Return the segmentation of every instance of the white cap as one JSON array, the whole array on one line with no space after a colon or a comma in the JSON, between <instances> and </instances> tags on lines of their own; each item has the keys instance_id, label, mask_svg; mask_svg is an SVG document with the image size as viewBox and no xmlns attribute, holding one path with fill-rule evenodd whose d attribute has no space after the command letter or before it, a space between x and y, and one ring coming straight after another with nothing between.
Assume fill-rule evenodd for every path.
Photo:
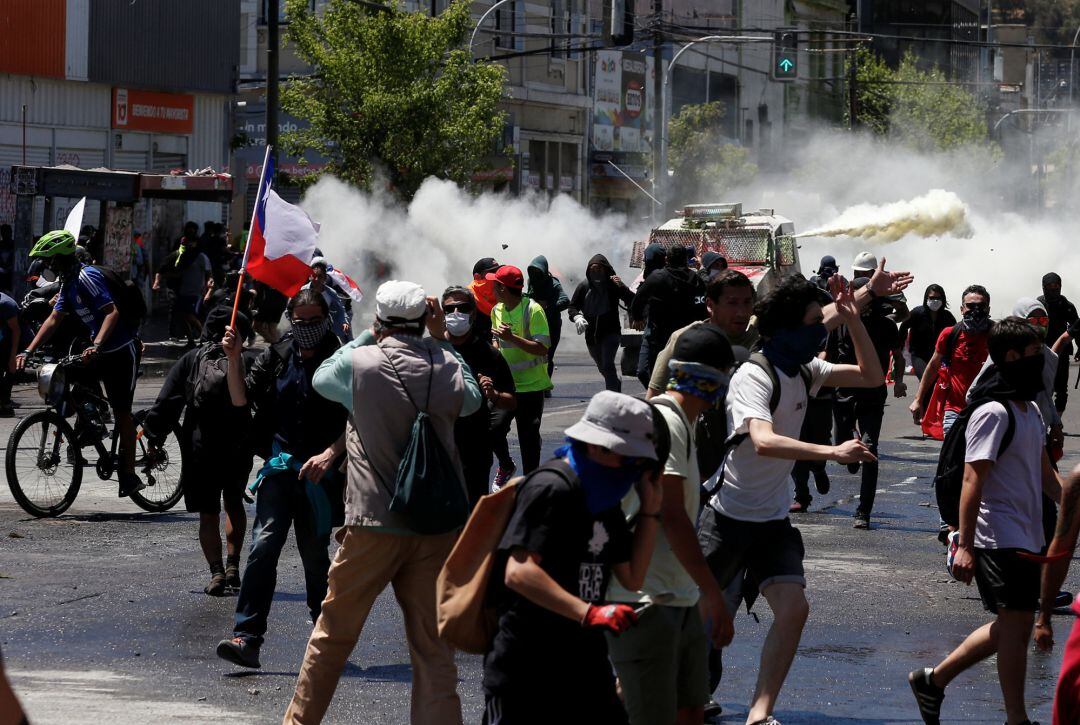
<instances>
[{"instance_id":1,"label":"white cap","mask_svg":"<svg viewBox=\"0 0 1080 725\"><path fill-rule=\"evenodd\" d=\"M315 256L310 260L309 266L313 267L317 265L320 265L324 267L330 267L325 257L319 256Z\"/></svg>"},{"instance_id":2,"label":"white cap","mask_svg":"<svg viewBox=\"0 0 1080 725\"><path fill-rule=\"evenodd\" d=\"M878 265L878 261L875 255L868 251L865 251L858 254L855 258L852 267L853 271L875 271Z\"/></svg>"},{"instance_id":3,"label":"white cap","mask_svg":"<svg viewBox=\"0 0 1080 725\"><path fill-rule=\"evenodd\" d=\"M415 283L406 281L391 280L380 285L376 292L375 316L380 322L391 325L405 323L416 323L422 318L427 310L427 301L424 289Z\"/></svg>"}]
</instances>

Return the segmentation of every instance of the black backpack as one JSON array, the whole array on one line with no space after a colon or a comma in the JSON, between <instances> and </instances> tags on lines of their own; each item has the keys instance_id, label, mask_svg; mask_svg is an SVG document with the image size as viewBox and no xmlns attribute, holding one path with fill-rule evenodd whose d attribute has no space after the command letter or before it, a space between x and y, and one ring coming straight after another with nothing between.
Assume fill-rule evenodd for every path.
<instances>
[{"instance_id":1,"label":"black backpack","mask_svg":"<svg viewBox=\"0 0 1080 725\"><path fill-rule=\"evenodd\" d=\"M187 382L187 403L195 410L212 410L219 407L227 397L227 380L228 360L220 344L210 343L199 348Z\"/></svg>"},{"instance_id":2,"label":"black backpack","mask_svg":"<svg viewBox=\"0 0 1080 725\"><path fill-rule=\"evenodd\" d=\"M141 291L133 281L124 279L114 271L106 267L94 265L94 269L101 273L105 280L108 291L119 311L121 320L129 331L133 332L137 331L145 318L147 313L147 306Z\"/></svg>"},{"instance_id":3,"label":"black backpack","mask_svg":"<svg viewBox=\"0 0 1080 725\"><path fill-rule=\"evenodd\" d=\"M975 410L986 403L995 402L995 398L985 398L971 403L959 413L956 420L944 438L934 479L934 487L940 516L945 523L955 528L959 526L959 507L962 488L966 453L966 434L970 419ZM1001 399L1008 416L1008 423L998 451L998 461L1011 442L1015 432L1015 417L1009 402Z\"/></svg>"}]
</instances>

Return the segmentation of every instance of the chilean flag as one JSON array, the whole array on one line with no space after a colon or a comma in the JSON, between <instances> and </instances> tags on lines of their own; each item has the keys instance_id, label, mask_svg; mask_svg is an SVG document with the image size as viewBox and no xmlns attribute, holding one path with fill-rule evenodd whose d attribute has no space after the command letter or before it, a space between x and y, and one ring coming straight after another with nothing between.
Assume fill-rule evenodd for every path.
<instances>
[{"instance_id":1,"label":"chilean flag","mask_svg":"<svg viewBox=\"0 0 1080 725\"><path fill-rule=\"evenodd\" d=\"M317 245L319 226L300 208L284 201L270 188L273 177L273 160L270 156L264 166L245 255L245 269L250 276L270 286L289 297L296 295L311 276L310 263Z\"/></svg>"},{"instance_id":2,"label":"chilean flag","mask_svg":"<svg viewBox=\"0 0 1080 725\"><path fill-rule=\"evenodd\" d=\"M364 297L363 292L357 283L349 276L331 265L328 268L327 273L330 278L334 280L338 287L350 297L354 302L358 303L362 302Z\"/></svg>"}]
</instances>

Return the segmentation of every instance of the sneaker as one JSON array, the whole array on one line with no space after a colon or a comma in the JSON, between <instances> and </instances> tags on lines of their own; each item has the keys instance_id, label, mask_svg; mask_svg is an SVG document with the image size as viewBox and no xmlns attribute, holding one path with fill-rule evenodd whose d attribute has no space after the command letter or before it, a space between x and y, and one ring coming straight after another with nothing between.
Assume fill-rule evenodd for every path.
<instances>
[{"instance_id":1,"label":"sneaker","mask_svg":"<svg viewBox=\"0 0 1080 725\"><path fill-rule=\"evenodd\" d=\"M712 698L704 707L704 722L709 723L718 722L722 714L722 706Z\"/></svg>"},{"instance_id":2,"label":"sneaker","mask_svg":"<svg viewBox=\"0 0 1080 725\"><path fill-rule=\"evenodd\" d=\"M949 547L949 537L952 532L948 527L943 525L939 529L937 537L938 541L944 546Z\"/></svg>"},{"instance_id":3,"label":"sneaker","mask_svg":"<svg viewBox=\"0 0 1080 725\"><path fill-rule=\"evenodd\" d=\"M508 469L500 466L497 471L492 483L491 488L492 493L496 492L506 485L513 476L516 471L516 465L514 465Z\"/></svg>"},{"instance_id":4,"label":"sneaker","mask_svg":"<svg viewBox=\"0 0 1080 725\"><path fill-rule=\"evenodd\" d=\"M764 719L755 722L750 725L783 725L771 715Z\"/></svg>"},{"instance_id":5,"label":"sneaker","mask_svg":"<svg viewBox=\"0 0 1080 725\"><path fill-rule=\"evenodd\" d=\"M211 596L224 597L227 591L226 577L224 571L213 572L209 583L204 589L204 593Z\"/></svg>"},{"instance_id":6,"label":"sneaker","mask_svg":"<svg viewBox=\"0 0 1080 725\"><path fill-rule=\"evenodd\" d=\"M829 493L830 489L830 480L828 474L824 469L819 471L813 471L816 489L820 495L825 495Z\"/></svg>"},{"instance_id":7,"label":"sneaker","mask_svg":"<svg viewBox=\"0 0 1080 725\"><path fill-rule=\"evenodd\" d=\"M128 497L131 493L137 492L146 488L146 486L138 476L133 472L120 471L118 474L119 484L119 498Z\"/></svg>"},{"instance_id":8,"label":"sneaker","mask_svg":"<svg viewBox=\"0 0 1080 725\"><path fill-rule=\"evenodd\" d=\"M1054 605L1054 609L1064 609L1069 607L1073 602L1073 595L1069 592L1063 591L1059 591L1055 598Z\"/></svg>"},{"instance_id":9,"label":"sneaker","mask_svg":"<svg viewBox=\"0 0 1080 725\"><path fill-rule=\"evenodd\" d=\"M914 695L923 721L928 725L939 725L941 704L944 698L944 689L933 685L931 678L934 668L921 668L910 673L908 677L909 683Z\"/></svg>"},{"instance_id":10,"label":"sneaker","mask_svg":"<svg viewBox=\"0 0 1080 725\"><path fill-rule=\"evenodd\" d=\"M248 641L241 637L237 636L230 639L224 639L218 644L216 652L219 657L236 665L256 669L261 667L259 656L260 646Z\"/></svg>"},{"instance_id":11,"label":"sneaker","mask_svg":"<svg viewBox=\"0 0 1080 725\"><path fill-rule=\"evenodd\" d=\"M870 516L866 513L857 511L854 516L853 528L868 530L870 529Z\"/></svg>"},{"instance_id":12,"label":"sneaker","mask_svg":"<svg viewBox=\"0 0 1080 725\"><path fill-rule=\"evenodd\" d=\"M809 502L803 502L795 500L789 508L789 513L804 513L808 510L809 506Z\"/></svg>"}]
</instances>

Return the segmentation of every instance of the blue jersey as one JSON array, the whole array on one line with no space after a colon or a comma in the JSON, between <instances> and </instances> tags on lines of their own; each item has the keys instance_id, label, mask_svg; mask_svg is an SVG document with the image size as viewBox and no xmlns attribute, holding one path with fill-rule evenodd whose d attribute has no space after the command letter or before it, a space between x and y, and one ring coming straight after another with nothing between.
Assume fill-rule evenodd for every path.
<instances>
[{"instance_id":1,"label":"blue jersey","mask_svg":"<svg viewBox=\"0 0 1080 725\"><path fill-rule=\"evenodd\" d=\"M77 278L63 282L54 310L65 313L76 313L90 331L92 339L96 337L107 314L102 308L116 304L109 291L105 278L101 271L89 266L82 266ZM108 339L104 341L101 351L106 352L115 350L131 343L133 338L124 324L120 321L114 328Z\"/></svg>"}]
</instances>

